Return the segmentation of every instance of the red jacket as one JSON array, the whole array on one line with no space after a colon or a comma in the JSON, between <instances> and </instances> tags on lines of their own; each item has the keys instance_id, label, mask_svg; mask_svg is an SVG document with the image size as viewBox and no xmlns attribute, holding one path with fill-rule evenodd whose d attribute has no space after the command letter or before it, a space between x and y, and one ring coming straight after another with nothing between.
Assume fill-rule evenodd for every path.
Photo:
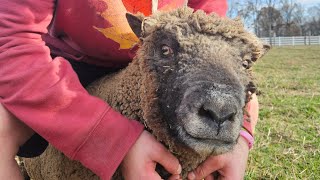
<instances>
[{"instance_id":1,"label":"red jacket","mask_svg":"<svg viewBox=\"0 0 320 180\"><path fill-rule=\"evenodd\" d=\"M89 95L81 85L75 73L69 63L63 57L58 57L52 60L48 46L50 46L52 53L73 59L106 66L113 66L126 64L131 60L129 44L137 38L128 34L129 41L124 41L111 36L115 31L109 29L125 26L109 18L116 9L126 9L131 12L138 11L151 12L152 6L147 4L138 8L132 5L143 4L141 0L78 0L58 1L56 5L54 0L43 0L39 1L31 0L0 0L0 102L12 113L69 157L78 160L93 171L103 179L109 179L119 165L126 153L139 136L143 129L142 125L135 121L129 120L112 109L104 101ZM191 0L188 5L196 9L203 9L208 12L215 10L221 15L225 15L226 7L226 0ZM165 10L175 8L181 5L181 0L159 0L158 8ZM43 41L42 37L48 44Z\"/></svg>"}]
</instances>

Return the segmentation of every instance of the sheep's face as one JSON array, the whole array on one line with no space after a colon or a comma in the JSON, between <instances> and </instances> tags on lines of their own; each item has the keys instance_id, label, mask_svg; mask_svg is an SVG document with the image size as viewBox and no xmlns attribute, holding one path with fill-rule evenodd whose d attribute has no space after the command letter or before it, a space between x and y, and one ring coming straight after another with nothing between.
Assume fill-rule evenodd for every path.
<instances>
[{"instance_id":1,"label":"sheep's face","mask_svg":"<svg viewBox=\"0 0 320 180\"><path fill-rule=\"evenodd\" d=\"M246 86L249 82L238 59L240 58L238 50L223 40L216 37L197 33L188 34L182 38L176 36L177 32L169 31L165 29L160 29L153 33L145 39L141 49L144 53L150 69L156 73L159 86L157 92L159 99L160 110L165 119L168 124L170 134L180 142L191 148L200 154L220 153L230 149L236 143L243 119L243 108L245 105L246 91Z\"/></svg>"},{"instance_id":2,"label":"sheep's face","mask_svg":"<svg viewBox=\"0 0 320 180\"><path fill-rule=\"evenodd\" d=\"M231 149L237 141L243 120L245 102L246 102L248 87L251 80L247 70L249 61L245 59L249 56L251 52L248 44L244 43L239 39L228 39L221 35L217 34L208 34L194 26L197 24L188 18L182 19L176 18L171 21L157 17L157 19L145 19L142 35L142 43L137 57L144 60L149 72L154 75L157 82L156 92L158 99L158 104L162 118L164 119L163 126L167 127L167 131L176 144L186 146L202 156L206 156L225 152Z\"/></svg>"},{"instance_id":3,"label":"sheep's face","mask_svg":"<svg viewBox=\"0 0 320 180\"><path fill-rule=\"evenodd\" d=\"M179 142L184 144L191 148L200 154L220 153L230 149L236 143L243 119L243 108L245 105L246 91L246 86L249 82L243 69L240 62L237 62L240 57L236 49L226 42L219 38L198 33L189 34L181 38L176 36L177 32L168 31L165 29L160 29L144 39L142 48L150 69L155 73L159 84L157 93L159 98L160 111L167 123L171 136Z\"/></svg>"}]
</instances>

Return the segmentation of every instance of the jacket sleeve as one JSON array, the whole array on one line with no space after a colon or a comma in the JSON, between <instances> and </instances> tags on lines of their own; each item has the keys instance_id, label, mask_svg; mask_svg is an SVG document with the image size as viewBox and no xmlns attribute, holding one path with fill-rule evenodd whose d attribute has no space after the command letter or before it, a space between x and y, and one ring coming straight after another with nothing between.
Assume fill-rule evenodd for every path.
<instances>
[{"instance_id":1,"label":"jacket sleeve","mask_svg":"<svg viewBox=\"0 0 320 180\"><path fill-rule=\"evenodd\" d=\"M205 11L206 13L210 13L214 12L221 16L221 17L225 17L226 16L227 8L227 0L189 0L188 2L188 6L196 10L200 9Z\"/></svg>"},{"instance_id":2,"label":"jacket sleeve","mask_svg":"<svg viewBox=\"0 0 320 180\"><path fill-rule=\"evenodd\" d=\"M69 157L79 161L98 175L103 179L109 179L118 166L129 149L143 130L143 126L137 122L129 120L124 117L112 109L106 103L99 99L89 95L81 85L75 73L69 63L64 58L56 58L52 60L50 54L50 50L41 39L41 35L47 32L47 27L51 22L54 6L54 0L44 0L40 1L28 0L0 0L0 102L12 113Z\"/></svg>"}]
</instances>

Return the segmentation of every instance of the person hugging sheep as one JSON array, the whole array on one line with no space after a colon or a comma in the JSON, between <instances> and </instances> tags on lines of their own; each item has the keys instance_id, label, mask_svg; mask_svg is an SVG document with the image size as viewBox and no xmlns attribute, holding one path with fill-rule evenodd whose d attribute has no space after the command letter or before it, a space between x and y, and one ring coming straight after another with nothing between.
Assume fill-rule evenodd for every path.
<instances>
[{"instance_id":1,"label":"person hugging sheep","mask_svg":"<svg viewBox=\"0 0 320 180\"><path fill-rule=\"evenodd\" d=\"M172 175L169 179L180 179L181 167L178 160L169 151L144 129L143 125L121 115L102 100L88 94L84 87L95 80L104 75L127 65L135 54L137 38L133 33L125 19L125 12L135 13L140 12L147 16L158 10L163 11L170 10L187 5L195 10L201 9L208 13L214 12L225 17L227 6L226 0L161 0L157 1L133 0L122 0L56 1L52 0L36 1L0 0L0 140L1 146L0 179L23 179L14 158L17 154L24 157L32 157L40 155L45 149L49 142L68 157L78 161L91 170L102 179L110 179L121 162L123 175L129 179L162 179L155 170L156 163L160 164ZM224 179L242 179L244 175L249 149L247 138L241 136L232 152L210 157L206 160L194 171L188 174L188 179L213 179L212 173L218 171ZM257 121L258 107L257 97L253 94L250 106L249 113L251 117L251 123L243 126L251 133Z\"/></svg>"}]
</instances>

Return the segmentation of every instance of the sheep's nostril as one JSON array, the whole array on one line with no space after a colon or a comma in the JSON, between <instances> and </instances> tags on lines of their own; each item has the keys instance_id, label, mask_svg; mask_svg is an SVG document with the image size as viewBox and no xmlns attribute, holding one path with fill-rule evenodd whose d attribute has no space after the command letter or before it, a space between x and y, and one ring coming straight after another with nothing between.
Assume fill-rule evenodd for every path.
<instances>
[{"instance_id":1,"label":"sheep's nostril","mask_svg":"<svg viewBox=\"0 0 320 180\"><path fill-rule=\"evenodd\" d=\"M202 117L204 117L213 121L217 121L218 119L218 118L215 112L211 110L206 108L203 106L199 109L198 115Z\"/></svg>"},{"instance_id":2,"label":"sheep's nostril","mask_svg":"<svg viewBox=\"0 0 320 180\"><path fill-rule=\"evenodd\" d=\"M235 116L236 112L234 112L232 108L230 109L223 107L225 108L219 109L213 107L215 106L209 106L203 105L199 110L198 114L200 117L204 117L204 119L208 119L214 122L215 122L216 125L214 126L217 126L217 136L220 132L222 126L223 127L224 122L227 121L234 121Z\"/></svg>"},{"instance_id":3,"label":"sheep's nostril","mask_svg":"<svg viewBox=\"0 0 320 180\"><path fill-rule=\"evenodd\" d=\"M235 112L231 112L228 116L227 114L224 118L223 116L222 120L223 122L227 120L232 121L234 121L235 115L236 113Z\"/></svg>"},{"instance_id":4,"label":"sheep's nostril","mask_svg":"<svg viewBox=\"0 0 320 180\"><path fill-rule=\"evenodd\" d=\"M221 124L226 121L228 120L230 121L234 121L234 118L236 113L232 110L228 109L216 110L213 108L205 106L202 106L199 110L198 115L202 117L204 117L213 121L219 124Z\"/></svg>"}]
</instances>

